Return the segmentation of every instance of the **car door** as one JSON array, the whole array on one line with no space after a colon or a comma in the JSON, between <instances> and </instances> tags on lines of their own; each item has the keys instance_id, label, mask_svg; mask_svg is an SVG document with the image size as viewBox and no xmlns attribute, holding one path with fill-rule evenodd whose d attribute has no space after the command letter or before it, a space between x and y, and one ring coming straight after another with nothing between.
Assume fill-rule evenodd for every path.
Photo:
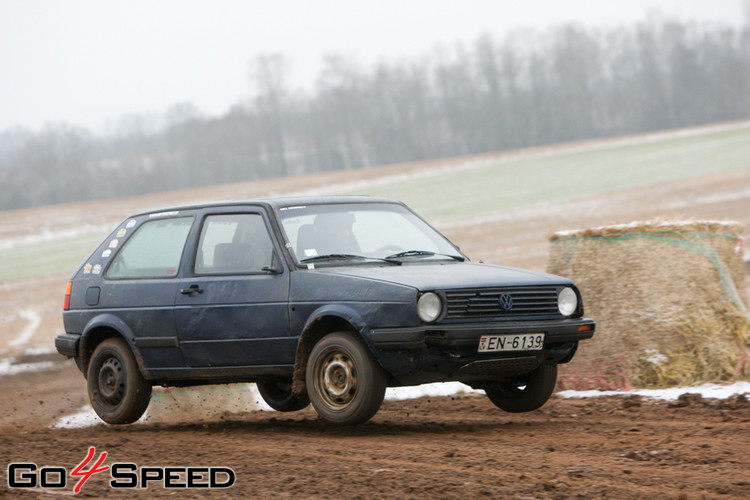
<instances>
[{"instance_id":1,"label":"car door","mask_svg":"<svg viewBox=\"0 0 750 500\"><path fill-rule=\"evenodd\" d=\"M195 218L194 212L187 210L143 216L129 220L93 255L82 271L84 276L103 276L102 280L93 282L86 290L85 300L91 315L97 314L105 324L132 335L132 341L139 349L141 358L148 369L155 370L181 366L181 362L173 317L175 295L180 286L178 275L185 246Z\"/></svg>"},{"instance_id":2,"label":"car door","mask_svg":"<svg viewBox=\"0 0 750 500\"><path fill-rule=\"evenodd\" d=\"M176 299L175 318L180 345L188 365L195 367L232 367L293 364L293 341L290 337L288 311L289 273L281 262L279 249L265 213L259 208L236 211L216 209L208 210L204 215L192 254L189 276L184 278Z\"/></svg>"}]
</instances>

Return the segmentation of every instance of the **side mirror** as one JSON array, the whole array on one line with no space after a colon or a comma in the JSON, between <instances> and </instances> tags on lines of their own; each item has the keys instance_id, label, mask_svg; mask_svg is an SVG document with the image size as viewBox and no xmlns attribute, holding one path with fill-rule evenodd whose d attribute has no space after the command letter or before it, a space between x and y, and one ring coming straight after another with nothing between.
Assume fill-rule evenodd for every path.
<instances>
[{"instance_id":1,"label":"side mirror","mask_svg":"<svg viewBox=\"0 0 750 500\"><path fill-rule=\"evenodd\" d=\"M262 270L268 272L272 274L283 274L283 267L280 262L276 253L274 249L272 254L272 258L271 265L263 267Z\"/></svg>"}]
</instances>

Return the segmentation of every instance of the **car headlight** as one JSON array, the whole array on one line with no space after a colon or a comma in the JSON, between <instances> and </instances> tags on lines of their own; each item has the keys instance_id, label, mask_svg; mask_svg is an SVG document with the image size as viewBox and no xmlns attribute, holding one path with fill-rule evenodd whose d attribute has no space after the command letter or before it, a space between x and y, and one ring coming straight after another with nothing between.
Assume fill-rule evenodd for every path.
<instances>
[{"instance_id":1,"label":"car headlight","mask_svg":"<svg viewBox=\"0 0 750 500\"><path fill-rule=\"evenodd\" d=\"M577 295L573 289L568 287L564 287L558 295L558 306L560 313L564 316L569 316L573 314L576 310L578 305L578 300Z\"/></svg>"},{"instance_id":2,"label":"car headlight","mask_svg":"<svg viewBox=\"0 0 750 500\"><path fill-rule=\"evenodd\" d=\"M421 295L417 303L417 309L420 319L425 322L433 322L439 317L442 312L442 302L439 296L432 292L428 292Z\"/></svg>"}]
</instances>

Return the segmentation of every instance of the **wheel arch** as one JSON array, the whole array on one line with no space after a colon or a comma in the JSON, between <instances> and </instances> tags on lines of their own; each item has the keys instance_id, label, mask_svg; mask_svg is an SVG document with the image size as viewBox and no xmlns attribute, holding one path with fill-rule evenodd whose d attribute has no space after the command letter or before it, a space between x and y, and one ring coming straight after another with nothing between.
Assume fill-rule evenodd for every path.
<instances>
[{"instance_id":1,"label":"wheel arch","mask_svg":"<svg viewBox=\"0 0 750 500\"><path fill-rule=\"evenodd\" d=\"M340 306L326 306L316 311L310 318L301 333L296 349L292 390L294 394L299 395L306 394L305 374L310 353L317 342L327 334L339 331L349 332L354 336L360 338L370 351L375 359L380 364L378 353L372 344L367 333L370 329L358 313L351 308Z\"/></svg>"},{"instance_id":2,"label":"wheel arch","mask_svg":"<svg viewBox=\"0 0 750 500\"><path fill-rule=\"evenodd\" d=\"M109 338L119 338L123 339L130 349L133 354L141 374L146 375L147 371L145 368L141 354L134 342L134 336L127 324L118 317L111 314L104 314L96 317L89 321L83 331L81 338L80 352L81 366L84 377L87 377L88 367L93 352L100 343Z\"/></svg>"}]
</instances>

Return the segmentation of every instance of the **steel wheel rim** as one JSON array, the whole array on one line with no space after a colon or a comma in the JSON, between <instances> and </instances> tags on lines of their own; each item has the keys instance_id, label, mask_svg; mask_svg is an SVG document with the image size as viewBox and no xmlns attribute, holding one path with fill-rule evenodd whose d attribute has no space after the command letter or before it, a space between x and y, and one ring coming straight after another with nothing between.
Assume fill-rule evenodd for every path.
<instances>
[{"instance_id":1,"label":"steel wheel rim","mask_svg":"<svg viewBox=\"0 0 750 500\"><path fill-rule=\"evenodd\" d=\"M119 359L115 357L108 357L102 364L98 373L98 382L97 387L102 400L109 405L116 406L121 402L125 391L125 374Z\"/></svg>"},{"instance_id":2,"label":"steel wheel rim","mask_svg":"<svg viewBox=\"0 0 750 500\"><path fill-rule=\"evenodd\" d=\"M316 391L327 407L336 410L346 408L356 396L358 385L358 378L356 364L348 352L337 349L331 349L321 356L315 367L315 377Z\"/></svg>"}]
</instances>

